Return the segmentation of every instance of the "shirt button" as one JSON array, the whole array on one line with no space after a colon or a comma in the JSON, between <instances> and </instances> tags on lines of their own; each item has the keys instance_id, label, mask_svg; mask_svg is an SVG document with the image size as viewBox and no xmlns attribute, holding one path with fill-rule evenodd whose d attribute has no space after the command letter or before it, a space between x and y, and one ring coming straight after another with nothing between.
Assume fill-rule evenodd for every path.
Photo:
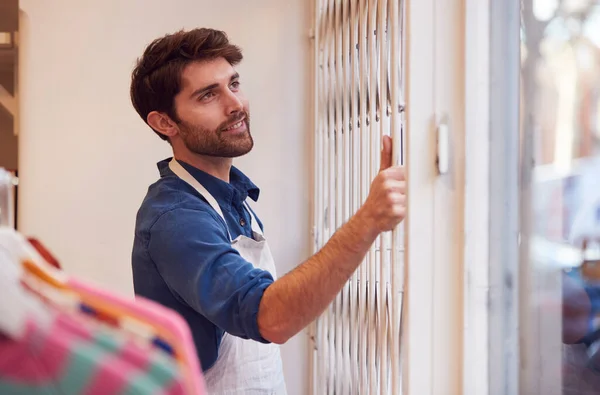
<instances>
[{"instance_id":1,"label":"shirt button","mask_svg":"<svg viewBox=\"0 0 600 395\"><path fill-rule=\"evenodd\" d=\"M240 223L241 226L245 226L246 225L246 221L242 218L241 218L239 223Z\"/></svg>"}]
</instances>

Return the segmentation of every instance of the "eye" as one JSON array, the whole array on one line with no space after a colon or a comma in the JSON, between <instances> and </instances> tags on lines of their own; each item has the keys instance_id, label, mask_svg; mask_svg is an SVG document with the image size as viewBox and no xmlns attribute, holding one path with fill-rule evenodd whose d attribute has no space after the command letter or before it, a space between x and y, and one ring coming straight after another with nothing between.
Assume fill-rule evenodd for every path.
<instances>
[{"instance_id":1,"label":"eye","mask_svg":"<svg viewBox=\"0 0 600 395\"><path fill-rule=\"evenodd\" d=\"M239 89L240 83L239 81L236 81L232 82L230 86L231 86L231 88L235 90L238 89Z\"/></svg>"},{"instance_id":2,"label":"eye","mask_svg":"<svg viewBox=\"0 0 600 395\"><path fill-rule=\"evenodd\" d=\"M211 91L212 92L208 92L200 97L201 102L202 101L205 101L211 99L215 94L215 93Z\"/></svg>"}]
</instances>

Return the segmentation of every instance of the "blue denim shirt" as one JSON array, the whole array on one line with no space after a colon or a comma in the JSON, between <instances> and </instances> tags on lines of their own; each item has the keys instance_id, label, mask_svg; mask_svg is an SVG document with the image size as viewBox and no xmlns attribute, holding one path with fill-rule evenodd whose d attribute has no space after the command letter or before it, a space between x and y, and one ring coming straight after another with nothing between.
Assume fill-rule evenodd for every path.
<instances>
[{"instance_id":1,"label":"blue denim shirt","mask_svg":"<svg viewBox=\"0 0 600 395\"><path fill-rule=\"evenodd\" d=\"M158 163L161 178L150 186L137 214L132 259L133 280L135 293L173 309L182 315L189 324L203 371L209 369L217 359L219 347L224 331L239 337L267 343L259 332L257 322L258 307L265 289L274 281L270 273L255 267L243 259L231 245L227 229L233 239L242 234L252 238L251 218L243 202L249 197L256 202L260 190L240 171L232 166L229 184L180 161L181 165L209 191L219 204L227 224L197 191L174 174L168 166L169 158Z\"/></svg>"}]
</instances>

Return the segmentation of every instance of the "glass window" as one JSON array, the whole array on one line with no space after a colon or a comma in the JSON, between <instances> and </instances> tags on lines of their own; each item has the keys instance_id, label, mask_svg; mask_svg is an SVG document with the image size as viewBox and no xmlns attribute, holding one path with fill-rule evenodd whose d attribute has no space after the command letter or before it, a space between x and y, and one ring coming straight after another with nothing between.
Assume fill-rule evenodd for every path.
<instances>
[{"instance_id":1,"label":"glass window","mask_svg":"<svg viewBox=\"0 0 600 395\"><path fill-rule=\"evenodd\" d=\"M522 165L527 169L533 164L531 177L523 180L530 188L525 187L523 220L529 236L527 246L530 258L522 280L522 290L531 303L520 306L532 314L525 314L522 360L521 364L528 372L529 381L520 393L600 394L600 6L591 0L522 0L521 63L521 117L523 156Z\"/></svg>"}]
</instances>

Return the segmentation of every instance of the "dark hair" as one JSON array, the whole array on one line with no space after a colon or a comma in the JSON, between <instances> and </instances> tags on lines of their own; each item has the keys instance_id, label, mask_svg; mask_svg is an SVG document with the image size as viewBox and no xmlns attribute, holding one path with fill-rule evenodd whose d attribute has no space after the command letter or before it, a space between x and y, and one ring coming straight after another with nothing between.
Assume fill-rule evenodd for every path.
<instances>
[{"instance_id":1,"label":"dark hair","mask_svg":"<svg viewBox=\"0 0 600 395\"><path fill-rule=\"evenodd\" d=\"M192 62L215 59L221 57L225 58L232 65L238 64L243 58L241 49L230 43L226 34L221 31L205 28L199 28L188 31L180 31L157 39L150 43L137 63L132 75L130 94L133 106L142 119L147 123L147 117L150 112L156 111L165 113L175 121L179 121L175 112L174 98L181 90L181 76L185 67ZM167 137L159 133L155 131L164 141Z\"/></svg>"}]
</instances>

